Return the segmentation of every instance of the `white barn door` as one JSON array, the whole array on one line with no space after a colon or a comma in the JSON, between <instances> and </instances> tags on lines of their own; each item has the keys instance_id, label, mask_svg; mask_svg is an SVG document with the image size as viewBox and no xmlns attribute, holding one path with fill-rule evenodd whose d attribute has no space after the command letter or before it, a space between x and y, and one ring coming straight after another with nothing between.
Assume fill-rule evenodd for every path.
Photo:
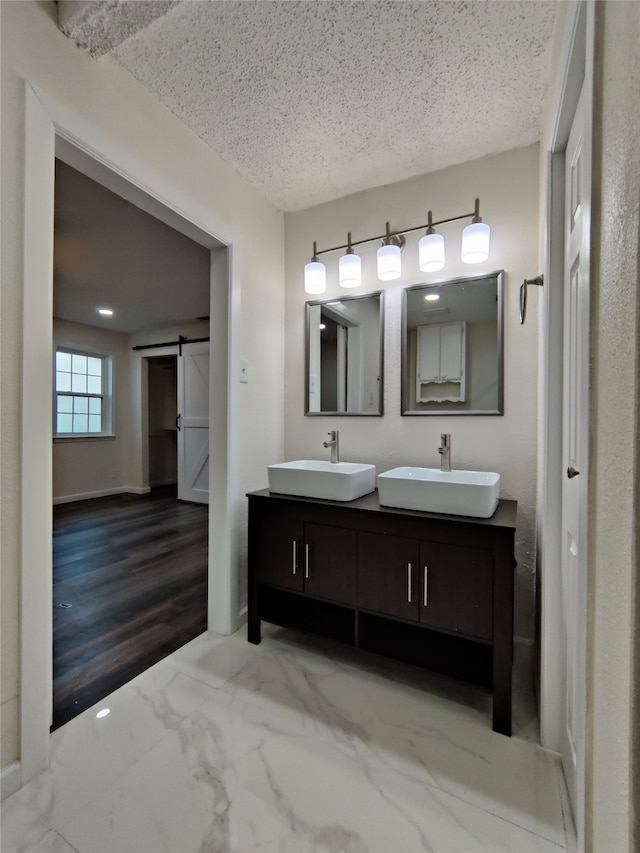
<instances>
[{"instance_id":1,"label":"white barn door","mask_svg":"<svg viewBox=\"0 0 640 853\"><path fill-rule=\"evenodd\" d=\"M178 358L178 499L186 501L204 503L209 503L209 342L199 342L191 344L182 344L182 354Z\"/></svg>"}]
</instances>

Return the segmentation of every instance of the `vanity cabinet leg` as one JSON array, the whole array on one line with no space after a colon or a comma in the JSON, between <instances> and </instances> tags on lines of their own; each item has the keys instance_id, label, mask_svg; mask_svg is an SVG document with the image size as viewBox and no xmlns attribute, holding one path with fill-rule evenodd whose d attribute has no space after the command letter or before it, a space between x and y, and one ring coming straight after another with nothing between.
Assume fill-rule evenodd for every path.
<instances>
[{"instance_id":1,"label":"vanity cabinet leg","mask_svg":"<svg viewBox=\"0 0 640 853\"><path fill-rule=\"evenodd\" d=\"M511 736L512 732L512 659L508 649L500 649L494 646L493 659L493 730L507 736Z\"/></svg>"},{"instance_id":2,"label":"vanity cabinet leg","mask_svg":"<svg viewBox=\"0 0 640 853\"><path fill-rule=\"evenodd\" d=\"M260 644L261 640L261 620L258 618L250 618L248 622L248 642L255 644Z\"/></svg>"},{"instance_id":3,"label":"vanity cabinet leg","mask_svg":"<svg viewBox=\"0 0 640 853\"><path fill-rule=\"evenodd\" d=\"M258 593L257 584L250 582L248 600L248 613L247 638L249 642L258 645L261 641L261 620L259 616L258 601Z\"/></svg>"},{"instance_id":4,"label":"vanity cabinet leg","mask_svg":"<svg viewBox=\"0 0 640 853\"><path fill-rule=\"evenodd\" d=\"M494 567L494 625L493 648L493 730L510 737L512 732L512 678L513 656L513 577L514 573L513 544L503 539L497 546Z\"/></svg>"}]
</instances>

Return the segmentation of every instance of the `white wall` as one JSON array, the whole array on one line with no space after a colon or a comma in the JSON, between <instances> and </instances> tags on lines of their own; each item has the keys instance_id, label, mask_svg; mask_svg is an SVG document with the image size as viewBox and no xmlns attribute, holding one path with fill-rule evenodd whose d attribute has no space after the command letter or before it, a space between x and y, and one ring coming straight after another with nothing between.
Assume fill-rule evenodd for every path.
<instances>
[{"instance_id":1,"label":"white wall","mask_svg":"<svg viewBox=\"0 0 640 853\"><path fill-rule=\"evenodd\" d=\"M230 472L234 494L231 516L233 535L244 540L239 546L242 563L246 522L245 492L260 486L266 465L283 455L283 218L215 154L108 57L95 61L57 31L54 3L0 3L1 26L2 190L2 483L1 487L2 531L2 767L19 758L20 554L21 532L21 406L23 297L25 118L25 80L32 82L74 113L82 116L91 132L109 140L109 144L141 168L140 180L158 183L158 175L171 189L171 196L184 199L184 209L193 204L238 237L234 245L234 269L239 277L231 310L237 321L233 331L233 350L249 361L250 383L237 389L238 418L231 426L240 468ZM237 377L237 364L231 364L233 382ZM259 422L259 441L254 433Z\"/></svg>"},{"instance_id":2,"label":"white wall","mask_svg":"<svg viewBox=\"0 0 640 853\"><path fill-rule=\"evenodd\" d=\"M596 31L596 84L594 134L594 171L600 190L594 199L594 274L592 292L591 489L589 517L589 587L587 765L587 849L598 851L637 849L640 845L640 781L636 775L639 720L638 674L640 634L638 627L639 578L638 574L640 414L640 136L640 3L606 3L597 6Z\"/></svg>"},{"instance_id":3,"label":"white wall","mask_svg":"<svg viewBox=\"0 0 640 853\"><path fill-rule=\"evenodd\" d=\"M285 459L325 457L322 443L328 430L339 428L342 459L375 463L379 472L404 464L440 467L438 449L441 432L452 433L453 466L501 472L503 498L518 500L515 633L532 640L534 627L534 544L536 493L536 451L537 295L531 293L528 323L520 327L518 316L518 291L521 280L538 274L538 148L533 146L358 194L286 216L286 352ZM409 235L403 254L403 277L395 282L379 282L375 273L375 243L361 248L363 271L362 293L385 289L385 315L384 417L304 417L304 304L303 267L310 257L314 239L319 249L344 243L349 229L355 240L383 233L388 219L393 230L423 224L430 207L436 220L473 211L475 196L481 199L481 215L492 227L491 257L485 264L467 266L458 259L463 222L442 227L448 257L445 269L436 274L420 273L417 261L417 242L421 234ZM498 270L505 269L505 416L400 416L401 319L402 287ZM341 296L337 278L339 252L324 256L327 266L327 299Z\"/></svg>"}]
</instances>

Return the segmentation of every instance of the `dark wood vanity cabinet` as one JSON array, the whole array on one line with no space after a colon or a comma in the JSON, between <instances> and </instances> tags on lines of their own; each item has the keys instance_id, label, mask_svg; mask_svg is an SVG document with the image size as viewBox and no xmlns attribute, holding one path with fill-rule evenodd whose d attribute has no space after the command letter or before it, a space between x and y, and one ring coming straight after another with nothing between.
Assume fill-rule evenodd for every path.
<instances>
[{"instance_id":1,"label":"dark wood vanity cabinet","mask_svg":"<svg viewBox=\"0 0 640 853\"><path fill-rule=\"evenodd\" d=\"M425 541L420 543L421 590L420 597L420 622L433 628L450 631L491 642L493 634L493 554L491 550Z\"/></svg>"},{"instance_id":2,"label":"dark wood vanity cabinet","mask_svg":"<svg viewBox=\"0 0 640 853\"><path fill-rule=\"evenodd\" d=\"M305 521L297 512L282 512L277 504L271 504L261 515L260 522L252 525L253 540L252 551L262 556L256 563L256 583L302 592L306 594L347 604L356 604L356 564L357 534L353 531Z\"/></svg>"},{"instance_id":3,"label":"dark wood vanity cabinet","mask_svg":"<svg viewBox=\"0 0 640 853\"><path fill-rule=\"evenodd\" d=\"M363 533L359 535L358 550L358 606L364 609L416 622L420 619L419 600L419 579L418 544L415 540L397 536L372 533Z\"/></svg>"},{"instance_id":4,"label":"dark wood vanity cabinet","mask_svg":"<svg viewBox=\"0 0 640 853\"><path fill-rule=\"evenodd\" d=\"M266 490L249 494L249 641L259 644L261 620L322 634L366 649L470 680L492 689L494 701L493 726L495 731L511 734L511 692L515 502L502 500L492 519L475 519L380 507L377 492L346 504L272 494Z\"/></svg>"}]
</instances>

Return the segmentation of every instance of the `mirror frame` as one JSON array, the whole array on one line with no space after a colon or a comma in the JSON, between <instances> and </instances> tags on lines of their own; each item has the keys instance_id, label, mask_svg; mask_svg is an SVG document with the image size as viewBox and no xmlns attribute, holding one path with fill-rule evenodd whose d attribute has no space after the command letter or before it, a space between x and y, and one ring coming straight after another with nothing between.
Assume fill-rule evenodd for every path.
<instances>
[{"instance_id":1,"label":"mirror frame","mask_svg":"<svg viewBox=\"0 0 640 853\"><path fill-rule=\"evenodd\" d=\"M384 412L384 291L380 290L363 294L340 296L328 299L308 301L305 304L305 365L304 400L305 416L314 417L320 416L345 417L382 417ZM310 360L310 329L311 307L318 305L323 305L331 303L357 300L379 296L379 349L380 353L379 362L379 409L373 412L309 411L309 382Z\"/></svg>"},{"instance_id":2,"label":"mirror frame","mask_svg":"<svg viewBox=\"0 0 640 853\"><path fill-rule=\"evenodd\" d=\"M504 416L504 269L471 276L463 276L453 279L434 282L424 282L403 289L402 300L401 339L401 416L408 416L500 416ZM482 280L496 277L497 299L497 337L498 359L497 408L485 410L442 409L432 411L411 409L407 408L410 400L409 389L407 309L408 293L419 289L434 288Z\"/></svg>"}]
</instances>

